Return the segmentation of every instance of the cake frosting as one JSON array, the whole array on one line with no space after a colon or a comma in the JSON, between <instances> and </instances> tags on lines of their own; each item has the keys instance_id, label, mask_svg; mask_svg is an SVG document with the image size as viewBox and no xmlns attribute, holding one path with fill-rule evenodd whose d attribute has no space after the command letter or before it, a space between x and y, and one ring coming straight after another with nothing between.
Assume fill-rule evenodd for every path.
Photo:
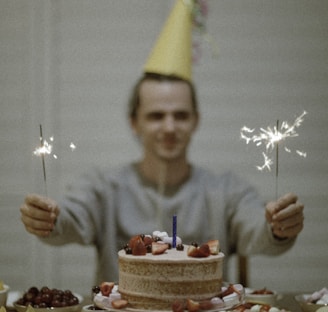
<instances>
[{"instance_id":1,"label":"cake frosting","mask_svg":"<svg viewBox=\"0 0 328 312\"><path fill-rule=\"evenodd\" d=\"M120 250L118 254L119 258L119 291L122 297L128 301L130 308L150 310L170 310L174 300L181 299L190 299L199 301L208 300L216 296L221 291L222 281L222 274L224 254L220 252L217 254L199 258L195 257L191 257L187 255L188 246L184 244L184 250L168 249L163 254L155 255L148 253L146 255L138 256L127 254L125 250Z\"/></svg>"}]
</instances>

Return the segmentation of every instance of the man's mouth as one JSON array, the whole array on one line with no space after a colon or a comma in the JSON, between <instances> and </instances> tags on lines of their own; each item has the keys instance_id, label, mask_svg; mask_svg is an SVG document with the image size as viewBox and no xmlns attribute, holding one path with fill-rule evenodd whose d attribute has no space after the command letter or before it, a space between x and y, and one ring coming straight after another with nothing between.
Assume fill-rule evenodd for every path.
<instances>
[{"instance_id":1,"label":"man's mouth","mask_svg":"<svg viewBox=\"0 0 328 312\"><path fill-rule=\"evenodd\" d=\"M164 147L169 148L175 147L178 144L178 140L175 138L165 138L161 140L161 143Z\"/></svg>"}]
</instances>

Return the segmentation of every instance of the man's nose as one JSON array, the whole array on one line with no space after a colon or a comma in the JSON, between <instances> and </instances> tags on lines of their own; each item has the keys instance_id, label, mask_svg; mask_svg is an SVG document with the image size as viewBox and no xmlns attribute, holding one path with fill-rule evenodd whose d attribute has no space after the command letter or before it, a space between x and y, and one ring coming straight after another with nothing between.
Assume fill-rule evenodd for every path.
<instances>
[{"instance_id":1,"label":"man's nose","mask_svg":"<svg viewBox=\"0 0 328 312\"><path fill-rule=\"evenodd\" d=\"M163 129L168 132L174 131L175 129L175 121L174 117L169 115L170 116L166 116L163 121Z\"/></svg>"}]
</instances>

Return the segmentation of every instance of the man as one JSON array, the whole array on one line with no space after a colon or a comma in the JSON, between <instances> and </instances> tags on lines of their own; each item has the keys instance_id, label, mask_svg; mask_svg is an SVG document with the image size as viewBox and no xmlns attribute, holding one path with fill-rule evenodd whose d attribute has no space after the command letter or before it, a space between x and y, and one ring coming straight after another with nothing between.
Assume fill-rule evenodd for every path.
<instances>
[{"instance_id":1,"label":"man","mask_svg":"<svg viewBox=\"0 0 328 312\"><path fill-rule=\"evenodd\" d=\"M189 162L187 157L188 147L199 121L198 103L194 86L191 79L190 56L185 56L190 24L190 10L185 1L178 0L176 5L164 29L166 35L161 37L159 48L154 50L145 68L145 72L134 88L130 102L129 115L131 127L143 148L143 155L140 161L115 170L104 170L91 172L81 179L58 204L51 199L33 195L27 196L21 208L21 219L27 230L49 244L58 245L69 243L77 243L96 246L97 252L98 267L96 283L106 280L117 281L118 274L117 251L135 234L150 234L155 230L170 231L172 224L172 216L177 214L178 224L178 234L186 244L193 242L203 243L211 239L219 239L222 251L228 256L235 252L243 255L264 254L279 254L290 248L303 227L303 205L297 202L297 196L289 193L276 201L264 205L250 185L229 172L218 176ZM173 44L165 43L172 33L177 34L169 26L181 24L182 36ZM164 50L167 45L170 51ZM173 18L177 23L171 23Z\"/></svg>"},{"instance_id":2,"label":"man","mask_svg":"<svg viewBox=\"0 0 328 312\"><path fill-rule=\"evenodd\" d=\"M21 208L22 219L27 231L40 237L45 242L56 245L75 242L82 244L95 244L98 254L98 263L97 282L105 280L117 280L117 250L135 234L150 234L155 230L170 231L172 215L178 215L178 233L185 243L196 241L201 243L214 238L220 239L222 251L227 255L236 252L246 255L252 255L257 253L278 254L290 248L303 226L303 205L297 202L297 197L289 193L277 201L267 204L266 210L251 186L229 173L217 176L188 162L187 151L192 136L197 127L199 119L195 94L192 84L178 78L155 75L145 75L137 85L130 107L130 115L131 127L143 145L144 151L141 161L127 166L117 171L94 172L82 180L76 188L71 190L59 205L52 200L34 195L27 196Z\"/></svg>"}]
</instances>

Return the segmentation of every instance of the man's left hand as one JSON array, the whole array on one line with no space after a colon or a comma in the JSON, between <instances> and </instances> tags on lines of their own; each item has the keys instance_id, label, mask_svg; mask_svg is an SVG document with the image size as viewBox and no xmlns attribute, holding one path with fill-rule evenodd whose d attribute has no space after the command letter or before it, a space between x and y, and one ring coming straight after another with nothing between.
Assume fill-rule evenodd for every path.
<instances>
[{"instance_id":1,"label":"man's left hand","mask_svg":"<svg viewBox=\"0 0 328 312\"><path fill-rule=\"evenodd\" d=\"M267 222L271 225L272 231L275 237L282 239L295 237L302 231L303 227L304 217L303 213L304 205L298 202L297 203L298 197L292 193L288 193L280 198L276 201L269 202L266 206L266 218Z\"/></svg>"}]
</instances>

